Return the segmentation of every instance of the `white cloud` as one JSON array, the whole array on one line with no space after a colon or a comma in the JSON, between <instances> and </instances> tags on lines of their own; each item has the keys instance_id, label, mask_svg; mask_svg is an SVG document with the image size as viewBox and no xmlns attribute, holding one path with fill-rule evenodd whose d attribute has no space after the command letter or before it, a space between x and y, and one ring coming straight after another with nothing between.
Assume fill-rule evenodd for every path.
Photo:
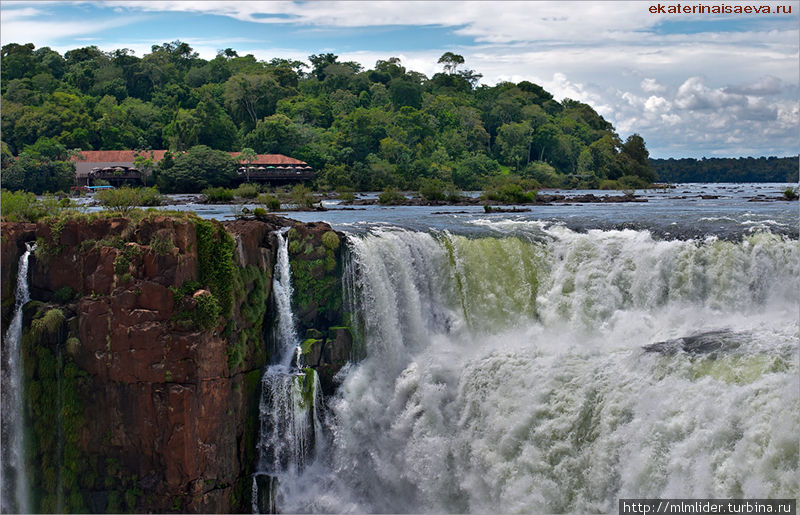
<instances>
[{"instance_id":1,"label":"white cloud","mask_svg":"<svg viewBox=\"0 0 800 515\"><path fill-rule=\"evenodd\" d=\"M659 96L651 95L644 103L644 108L646 112L651 113L660 113L671 110L671 103L664 98Z\"/></svg>"},{"instance_id":2,"label":"white cloud","mask_svg":"<svg viewBox=\"0 0 800 515\"><path fill-rule=\"evenodd\" d=\"M640 86L643 91L650 93L663 93L666 89L663 85L659 84L655 79L651 78L646 78L641 81Z\"/></svg>"},{"instance_id":3,"label":"white cloud","mask_svg":"<svg viewBox=\"0 0 800 515\"><path fill-rule=\"evenodd\" d=\"M111 28L123 27L141 20L143 16L128 16L123 18L119 17L97 20L92 20L91 24L84 20L65 20L54 17L52 13L43 8L15 7L24 4L4 2L2 11L0 41L4 44L13 42L17 43L36 42L37 46L44 46L61 38L87 36ZM8 9L9 4L14 7Z\"/></svg>"},{"instance_id":4,"label":"white cloud","mask_svg":"<svg viewBox=\"0 0 800 515\"><path fill-rule=\"evenodd\" d=\"M736 86L730 86L725 88L725 92L759 96L768 96L780 94L784 88L783 81L779 78L771 75L767 75L762 77L757 81L753 83Z\"/></svg>"}]
</instances>

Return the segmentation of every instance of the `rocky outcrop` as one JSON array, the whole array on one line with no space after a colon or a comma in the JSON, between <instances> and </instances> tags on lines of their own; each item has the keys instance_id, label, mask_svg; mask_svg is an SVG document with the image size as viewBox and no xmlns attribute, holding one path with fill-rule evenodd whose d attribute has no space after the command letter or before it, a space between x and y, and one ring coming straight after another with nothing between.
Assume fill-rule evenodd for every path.
<instances>
[{"instance_id":1,"label":"rocky outcrop","mask_svg":"<svg viewBox=\"0 0 800 515\"><path fill-rule=\"evenodd\" d=\"M353 343L350 329L344 326L336 327L329 327L327 334L315 329L307 330L306 337L301 346L302 353L305 365L316 370L324 396L328 396L333 394L337 386L336 375L351 359Z\"/></svg>"},{"instance_id":2,"label":"rocky outcrop","mask_svg":"<svg viewBox=\"0 0 800 515\"><path fill-rule=\"evenodd\" d=\"M293 300L293 311L297 317L298 333L307 335L302 347L303 360L306 365L317 370L324 396L330 396L336 388L335 375L350 359L352 351L352 337L348 325L350 317L342 305L342 275L345 244L341 241L344 236L334 231L326 223L297 223L288 231L288 246L294 291Z\"/></svg>"},{"instance_id":3,"label":"rocky outcrop","mask_svg":"<svg viewBox=\"0 0 800 515\"><path fill-rule=\"evenodd\" d=\"M33 435L31 471L35 511L94 512L249 512L258 414L259 379L268 357L265 343L271 330L270 291L276 244L274 231L293 222L277 217L221 223L190 216L149 216L137 221L124 218L83 217L36 224L3 224L3 304L12 299L16 265L27 241L38 241L30 276L32 302L26 306L23 346L27 411ZM309 320L340 319L325 304Z\"/></svg>"}]
</instances>

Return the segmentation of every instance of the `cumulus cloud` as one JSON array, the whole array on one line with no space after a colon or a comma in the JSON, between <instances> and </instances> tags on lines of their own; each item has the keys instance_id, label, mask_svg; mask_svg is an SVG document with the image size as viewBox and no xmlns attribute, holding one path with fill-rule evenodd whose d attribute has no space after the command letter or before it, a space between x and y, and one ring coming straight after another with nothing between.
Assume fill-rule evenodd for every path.
<instances>
[{"instance_id":1,"label":"cumulus cloud","mask_svg":"<svg viewBox=\"0 0 800 515\"><path fill-rule=\"evenodd\" d=\"M646 92L653 93L661 93L665 91L666 87L658 83L657 79L651 78L644 78L640 84L641 89Z\"/></svg>"},{"instance_id":2,"label":"cumulus cloud","mask_svg":"<svg viewBox=\"0 0 800 515\"><path fill-rule=\"evenodd\" d=\"M740 103L743 100L741 96L726 93L722 88L708 88L701 77L690 77L679 87L676 98L676 106L682 109L699 110L709 110Z\"/></svg>"},{"instance_id":3,"label":"cumulus cloud","mask_svg":"<svg viewBox=\"0 0 800 515\"><path fill-rule=\"evenodd\" d=\"M771 75L762 76L757 82L735 86L729 86L725 88L725 91L729 93L735 93L747 95L762 96L768 96L780 94L783 91L784 87L783 81L779 78Z\"/></svg>"},{"instance_id":4,"label":"cumulus cloud","mask_svg":"<svg viewBox=\"0 0 800 515\"><path fill-rule=\"evenodd\" d=\"M768 84L768 81L758 80L726 87L709 86L709 79L701 76L686 77L677 87L661 87L659 95L642 96L632 91L617 91L614 96L612 120L621 132L634 131L643 134L654 157L680 156L725 155L735 156L791 153L795 152L800 116L800 109L793 99L770 99L762 95L764 89L753 88L753 84Z\"/></svg>"}]
</instances>

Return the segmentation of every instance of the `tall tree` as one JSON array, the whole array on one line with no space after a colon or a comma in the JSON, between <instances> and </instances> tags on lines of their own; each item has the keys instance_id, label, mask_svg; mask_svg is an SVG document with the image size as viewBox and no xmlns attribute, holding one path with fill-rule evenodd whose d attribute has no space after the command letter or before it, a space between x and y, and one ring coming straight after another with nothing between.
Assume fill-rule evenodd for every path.
<instances>
[{"instance_id":1,"label":"tall tree","mask_svg":"<svg viewBox=\"0 0 800 515\"><path fill-rule=\"evenodd\" d=\"M241 150L241 152L237 159L239 163L245 163L246 178L247 182L250 182L250 165L257 160L258 157L256 152L252 148L246 147Z\"/></svg>"},{"instance_id":2,"label":"tall tree","mask_svg":"<svg viewBox=\"0 0 800 515\"><path fill-rule=\"evenodd\" d=\"M452 74L456 72L457 67L465 62L464 57L458 54L453 53L448 51L443 54L436 63L443 65L444 72L448 74Z\"/></svg>"},{"instance_id":3,"label":"tall tree","mask_svg":"<svg viewBox=\"0 0 800 515\"><path fill-rule=\"evenodd\" d=\"M311 74L316 77L318 81L323 81L325 78L325 68L330 65L336 63L338 56L331 53L324 54L312 54L309 58L310 63L311 61L312 69Z\"/></svg>"}]
</instances>

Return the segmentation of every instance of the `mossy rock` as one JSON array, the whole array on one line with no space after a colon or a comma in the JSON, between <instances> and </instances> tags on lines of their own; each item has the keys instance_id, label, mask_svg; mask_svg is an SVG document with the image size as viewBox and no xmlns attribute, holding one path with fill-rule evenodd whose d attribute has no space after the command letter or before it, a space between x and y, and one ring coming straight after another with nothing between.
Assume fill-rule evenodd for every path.
<instances>
[{"instance_id":1,"label":"mossy rock","mask_svg":"<svg viewBox=\"0 0 800 515\"><path fill-rule=\"evenodd\" d=\"M293 306L298 316L298 326L301 331L309 328L324 327L342 322L341 257L340 236L326 224L297 224L288 232L290 261L294 291Z\"/></svg>"},{"instance_id":2,"label":"mossy rock","mask_svg":"<svg viewBox=\"0 0 800 515\"><path fill-rule=\"evenodd\" d=\"M315 339L320 339L324 338L324 333L314 328L310 328L306 330L306 338Z\"/></svg>"},{"instance_id":3,"label":"mossy rock","mask_svg":"<svg viewBox=\"0 0 800 515\"><path fill-rule=\"evenodd\" d=\"M305 363L311 366L316 366L319 364L325 344L325 339L320 339L308 338L301 343L301 353Z\"/></svg>"},{"instance_id":4,"label":"mossy rock","mask_svg":"<svg viewBox=\"0 0 800 515\"><path fill-rule=\"evenodd\" d=\"M87 504L83 496L86 478L93 477L80 445L82 431L85 425L83 402L90 384L89 376L71 359L80 343L69 331L68 316L62 309L48 305L30 303L25 309L32 318L24 328L21 343L22 360L24 371L24 398L29 419L27 467L30 472L33 512L56 512L59 508L67 512L87 512Z\"/></svg>"}]
</instances>

